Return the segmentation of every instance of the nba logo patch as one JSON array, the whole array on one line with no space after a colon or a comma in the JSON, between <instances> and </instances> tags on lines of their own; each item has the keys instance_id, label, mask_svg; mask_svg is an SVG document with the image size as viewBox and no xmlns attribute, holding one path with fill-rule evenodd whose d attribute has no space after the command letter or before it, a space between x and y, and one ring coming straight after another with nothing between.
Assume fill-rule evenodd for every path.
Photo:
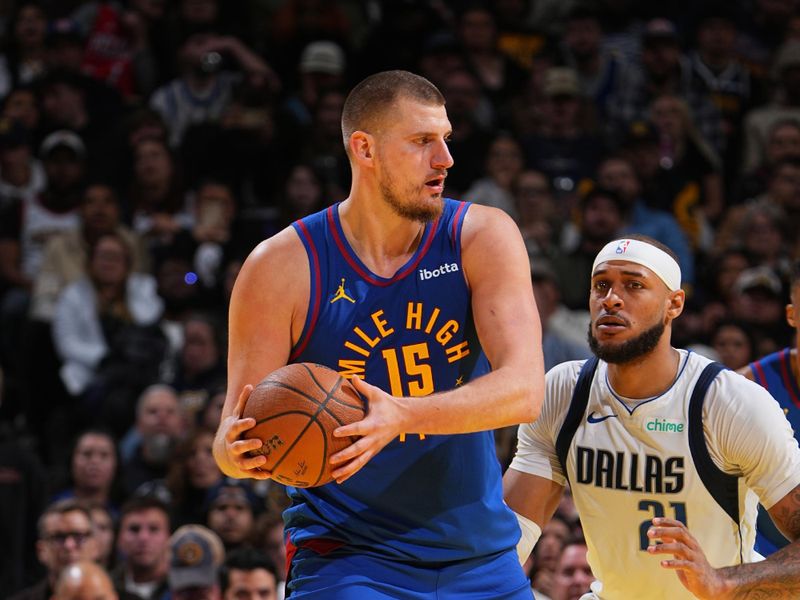
<instances>
[{"instance_id":1,"label":"nba logo patch","mask_svg":"<svg viewBox=\"0 0 800 600\"><path fill-rule=\"evenodd\" d=\"M617 254L621 254L625 253L627 249L630 244L631 240L622 240L618 245L615 251Z\"/></svg>"}]
</instances>

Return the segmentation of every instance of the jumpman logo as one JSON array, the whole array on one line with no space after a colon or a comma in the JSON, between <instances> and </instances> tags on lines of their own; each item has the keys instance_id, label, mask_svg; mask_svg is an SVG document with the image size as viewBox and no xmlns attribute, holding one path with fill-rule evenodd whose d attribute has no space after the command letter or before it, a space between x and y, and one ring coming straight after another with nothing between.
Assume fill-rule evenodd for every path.
<instances>
[{"instance_id":1,"label":"jumpman logo","mask_svg":"<svg viewBox=\"0 0 800 600\"><path fill-rule=\"evenodd\" d=\"M344 286L345 278L341 278L341 283L332 299L330 301L331 304L339 300L343 299L347 300L352 303L355 303L355 300L346 293Z\"/></svg>"}]
</instances>

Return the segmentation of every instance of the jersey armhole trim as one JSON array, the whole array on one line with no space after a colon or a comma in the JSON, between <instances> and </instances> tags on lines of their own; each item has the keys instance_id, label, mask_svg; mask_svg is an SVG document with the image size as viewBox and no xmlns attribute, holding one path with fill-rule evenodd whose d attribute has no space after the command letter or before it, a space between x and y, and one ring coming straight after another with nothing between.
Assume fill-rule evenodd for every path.
<instances>
[{"instance_id":1,"label":"jersey armhole trim","mask_svg":"<svg viewBox=\"0 0 800 600\"><path fill-rule=\"evenodd\" d=\"M311 337L319 315L321 299L321 272L318 252L306 224L302 221L297 221L293 224L305 248L309 260L310 280L309 311L303 329L297 343L290 353L289 361L293 361L303 352Z\"/></svg>"}]
</instances>

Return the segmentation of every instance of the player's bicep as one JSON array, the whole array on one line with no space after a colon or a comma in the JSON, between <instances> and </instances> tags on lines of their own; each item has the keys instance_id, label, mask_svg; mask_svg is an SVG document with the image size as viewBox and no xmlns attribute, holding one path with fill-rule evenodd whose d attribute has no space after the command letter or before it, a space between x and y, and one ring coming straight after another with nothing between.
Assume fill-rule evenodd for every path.
<instances>
[{"instance_id":1,"label":"player's bicep","mask_svg":"<svg viewBox=\"0 0 800 600\"><path fill-rule=\"evenodd\" d=\"M798 485L768 510L770 516L775 524L787 539L794 541L800 540L800 485Z\"/></svg>"},{"instance_id":2,"label":"player's bicep","mask_svg":"<svg viewBox=\"0 0 800 600\"><path fill-rule=\"evenodd\" d=\"M257 247L244 263L233 289L229 310L228 381L228 394L223 414L230 414L241 390L247 384L257 385L267 374L287 363L292 347L296 320L304 321L309 291L309 266L302 245L293 230L286 230Z\"/></svg>"},{"instance_id":3,"label":"player's bicep","mask_svg":"<svg viewBox=\"0 0 800 600\"><path fill-rule=\"evenodd\" d=\"M541 355L541 328L532 290L528 255L516 224L506 215L500 211L473 205L466 215L463 236L463 261L467 282L471 289L474 318L482 346L494 368L510 364L522 366L543 375L543 365Z\"/></svg>"}]
</instances>

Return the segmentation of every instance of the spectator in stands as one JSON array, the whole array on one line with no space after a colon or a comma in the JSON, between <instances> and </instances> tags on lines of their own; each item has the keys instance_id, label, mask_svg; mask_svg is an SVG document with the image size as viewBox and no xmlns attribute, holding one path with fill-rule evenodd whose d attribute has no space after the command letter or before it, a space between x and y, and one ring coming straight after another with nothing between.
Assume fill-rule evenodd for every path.
<instances>
[{"instance_id":1,"label":"spectator in stands","mask_svg":"<svg viewBox=\"0 0 800 600\"><path fill-rule=\"evenodd\" d=\"M785 160L796 161L800 160L800 119L785 119L775 123L769 131L766 145L764 161L753 171L743 173L741 178L738 182L738 188L736 192L736 201L741 202L755 198L766 192L774 167Z\"/></svg>"},{"instance_id":2,"label":"spectator in stands","mask_svg":"<svg viewBox=\"0 0 800 600\"><path fill-rule=\"evenodd\" d=\"M626 205L616 192L601 188L593 188L581 198L578 208L577 227L574 233L575 240L570 248L566 248L563 252L553 257L554 269L559 276L560 287L563 301L568 308L575 310L588 310L588 298L585 292L585 283L590 277L594 258L599 250L617 235L624 223Z\"/></svg>"},{"instance_id":3,"label":"spectator in stands","mask_svg":"<svg viewBox=\"0 0 800 600\"><path fill-rule=\"evenodd\" d=\"M218 570L225 560L225 550L219 537L212 531L201 525L186 525L176 530L170 540L169 588L172 600L221 600L220 586L218 579Z\"/></svg>"},{"instance_id":4,"label":"spectator in stands","mask_svg":"<svg viewBox=\"0 0 800 600\"><path fill-rule=\"evenodd\" d=\"M170 145L174 148L180 147L185 131L193 124L219 119L230 101L234 85L243 75L230 69L225 61L234 60L234 66L242 70L251 84L277 91L281 84L266 62L234 36L222 36L211 33L194 33L185 39L179 50L180 76L157 89L150 98L150 106L162 116L170 131Z\"/></svg>"},{"instance_id":5,"label":"spectator in stands","mask_svg":"<svg viewBox=\"0 0 800 600\"><path fill-rule=\"evenodd\" d=\"M107 184L95 182L89 184L83 192L79 208L80 228L67 230L52 237L45 247L41 266L34 280L31 313L32 318L49 323L52 319L58 297L67 285L86 275L88 250L102 234L116 233L125 239L133 252L133 262L132 269L136 272L146 272L149 261L140 239L126 226L121 222L119 201L113 189Z\"/></svg>"},{"instance_id":6,"label":"spectator in stands","mask_svg":"<svg viewBox=\"0 0 800 600\"><path fill-rule=\"evenodd\" d=\"M45 37L47 26L47 16L41 2L26 0L15 5L6 22L6 31L3 37L5 44L0 61L0 97L5 96L8 91L19 84L31 83L44 72Z\"/></svg>"},{"instance_id":7,"label":"spectator in stands","mask_svg":"<svg viewBox=\"0 0 800 600\"><path fill-rule=\"evenodd\" d=\"M221 538L227 550L249 545L250 539L256 518L264 507L264 501L254 493L248 481L229 478L224 478L208 490L205 506L207 510L206 524Z\"/></svg>"},{"instance_id":8,"label":"spectator in stands","mask_svg":"<svg viewBox=\"0 0 800 600\"><path fill-rule=\"evenodd\" d=\"M9 91L2 101L2 109L0 113L4 117L19 121L29 132L34 132L38 130L40 119L40 109L34 88L31 86L18 86Z\"/></svg>"},{"instance_id":9,"label":"spectator in stands","mask_svg":"<svg viewBox=\"0 0 800 600\"><path fill-rule=\"evenodd\" d=\"M286 545L284 535L283 521L280 507L273 507L261 514L256 521L252 543L253 547L262 551L269 559L276 569L278 596L279 600L283 599L287 575Z\"/></svg>"},{"instance_id":10,"label":"spectator in stands","mask_svg":"<svg viewBox=\"0 0 800 600\"><path fill-rule=\"evenodd\" d=\"M522 567L528 570L531 582L536 598L551 598L556 587L556 574L561 554L566 543L571 538L570 527L564 516L556 512L552 520L543 528L542 533L530 556Z\"/></svg>"},{"instance_id":11,"label":"spectator in stands","mask_svg":"<svg viewBox=\"0 0 800 600\"><path fill-rule=\"evenodd\" d=\"M121 509L117 547L119 554L119 561L113 573L113 579L116 590L121 595L125 592L135 595L142 600L161 600L167 590L167 574L169 566L169 548L170 526L167 506L154 496L132 497Z\"/></svg>"},{"instance_id":12,"label":"spectator in stands","mask_svg":"<svg viewBox=\"0 0 800 600\"><path fill-rule=\"evenodd\" d=\"M755 353L759 356L770 354L789 344L789 337L785 324L785 311L783 286L780 279L773 270L765 266L759 266L744 270L739 276L734 284L730 315L750 325L756 340Z\"/></svg>"},{"instance_id":13,"label":"spectator in stands","mask_svg":"<svg viewBox=\"0 0 800 600\"><path fill-rule=\"evenodd\" d=\"M519 173L512 186L519 227L531 259L542 256L551 256L557 252L557 246L563 227L565 219L568 215L564 212L564 207L556 204L551 182L545 173L536 170L526 169Z\"/></svg>"},{"instance_id":14,"label":"spectator in stands","mask_svg":"<svg viewBox=\"0 0 800 600\"><path fill-rule=\"evenodd\" d=\"M579 81L580 95L593 100L596 109L601 116L605 110L608 97L616 92L628 67L622 55L602 45L603 31L600 15L595 9L576 4L566 16L562 43L566 64L576 71Z\"/></svg>"},{"instance_id":15,"label":"spectator in stands","mask_svg":"<svg viewBox=\"0 0 800 600\"><path fill-rule=\"evenodd\" d=\"M37 555L40 562L46 569L46 575L39 583L12 596L10 600L50 600L59 574L67 566L82 560L94 560L97 553L94 541L90 516L87 509L76 500L68 499L56 502L48 506L40 517L38 525L38 539L36 543Z\"/></svg>"},{"instance_id":16,"label":"spectator in stands","mask_svg":"<svg viewBox=\"0 0 800 600\"><path fill-rule=\"evenodd\" d=\"M499 132L489 144L484 167L484 176L476 180L464 194L464 199L479 204L500 208L516 220L518 216L515 202L512 192L512 186L524 167L523 153L519 142L513 135L507 132Z\"/></svg>"},{"instance_id":17,"label":"spectator in stands","mask_svg":"<svg viewBox=\"0 0 800 600\"><path fill-rule=\"evenodd\" d=\"M68 566L62 570L55 584L52 600L84 600L89 599L118 600L119 596L115 590L108 574L103 568L93 561L82 560Z\"/></svg>"},{"instance_id":18,"label":"spectator in stands","mask_svg":"<svg viewBox=\"0 0 800 600\"><path fill-rule=\"evenodd\" d=\"M132 252L124 238L116 233L108 233L99 237L89 249L87 275L67 286L58 299L53 324L54 345L63 364L59 373L70 395L81 397L86 419L99 420L118 435L127 430L133 420L133 400L147 383L155 380L167 344L157 324L164 306L156 294L156 283L152 276L132 272Z\"/></svg>"},{"instance_id":19,"label":"spectator in stands","mask_svg":"<svg viewBox=\"0 0 800 600\"><path fill-rule=\"evenodd\" d=\"M212 445L215 429L196 428L176 446L167 474L166 483L172 497L172 522L175 527L190 523L201 523L204 519L204 502L209 489L219 482L223 476L212 456Z\"/></svg>"},{"instance_id":20,"label":"spectator in stands","mask_svg":"<svg viewBox=\"0 0 800 600\"><path fill-rule=\"evenodd\" d=\"M107 504L103 504L95 502L88 502L87 507L89 510L92 522L92 528L93 534L97 548L97 555L96 562L106 569L113 567L115 563L115 534L116 530L115 517L117 510L113 515Z\"/></svg>"},{"instance_id":21,"label":"spectator in stands","mask_svg":"<svg viewBox=\"0 0 800 600\"><path fill-rule=\"evenodd\" d=\"M69 477L69 485L55 495L54 499L75 498L87 504L96 503L116 512L119 502L118 466L117 450L114 438L106 431L101 429L89 429L78 435L74 444L70 462Z\"/></svg>"},{"instance_id":22,"label":"spectator in stands","mask_svg":"<svg viewBox=\"0 0 800 600\"><path fill-rule=\"evenodd\" d=\"M535 133L524 140L526 163L533 168L543 171L549 176L558 196L574 196L580 181L591 177L604 152L604 146L599 137L594 134L594 111L586 98L581 93L578 75L573 69L564 67L551 67L544 72L541 86L542 100L540 104L541 124Z\"/></svg>"},{"instance_id":23,"label":"spectator in stands","mask_svg":"<svg viewBox=\"0 0 800 600\"><path fill-rule=\"evenodd\" d=\"M582 596L590 591L589 587L595 579L586 559L587 549L585 541L581 538L573 538L566 542L562 550L558 563L552 597L553 600L579 600Z\"/></svg>"},{"instance_id":24,"label":"spectator in stands","mask_svg":"<svg viewBox=\"0 0 800 600\"><path fill-rule=\"evenodd\" d=\"M688 62L682 58L677 30L672 22L663 18L655 18L646 23L642 36L641 67L630 69L617 92L609 97L607 107L609 134L612 139L617 138L634 121L647 120L647 108L655 97L662 94L676 94L686 99L699 132L715 151L721 152L725 149L720 113L707 94L691 90L688 84L690 80Z\"/></svg>"},{"instance_id":25,"label":"spectator in stands","mask_svg":"<svg viewBox=\"0 0 800 600\"><path fill-rule=\"evenodd\" d=\"M630 161L621 156L612 156L605 159L598 167L597 178L599 185L617 193L625 205L625 210L623 216L624 222L619 234L638 233L652 237L671 248L679 257L683 284L690 288L694 283L694 257L686 237L676 220L668 213L648 207L641 195L642 191L641 183Z\"/></svg>"},{"instance_id":26,"label":"spectator in stands","mask_svg":"<svg viewBox=\"0 0 800 600\"><path fill-rule=\"evenodd\" d=\"M718 356L718 360L728 368L734 370L739 370L748 365L755 357L755 340L747 324L733 319L723 319L715 324L709 339L711 346L716 352Z\"/></svg>"},{"instance_id":27,"label":"spectator in stands","mask_svg":"<svg viewBox=\"0 0 800 600\"><path fill-rule=\"evenodd\" d=\"M747 113L744 123L744 156L742 168L743 172L751 172L764 162L768 135L775 124L786 119L800 120L800 40L789 40L780 47L774 60L772 75L776 83L774 95L769 104L757 107Z\"/></svg>"},{"instance_id":28,"label":"spectator in stands","mask_svg":"<svg viewBox=\"0 0 800 600\"><path fill-rule=\"evenodd\" d=\"M278 592L277 570L274 564L260 551L250 548L244 548L232 551L227 554L224 564L220 567L218 574L222 600L238 600L244 598L257 598L261 600L278 600L283 597Z\"/></svg>"},{"instance_id":29,"label":"spectator in stands","mask_svg":"<svg viewBox=\"0 0 800 600\"><path fill-rule=\"evenodd\" d=\"M126 435L120 445L122 469L125 488L129 493L134 491L142 484L149 481L162 478L166 475L170 459L175 446L184 433L185 421L177 394L173 387L163 384L153 384L145 389L139 396L136 406L136 418L133 430Z\"/></svg>"},{"instance_id":30,"label":"spectator in stands","mask_svg":"<svg viewBox=\"0 0 800 600\"><path fill-rule=\"evenodd\" d=\"M130 189L128 199L134 231L145 239L151 251L170 244L180 230L190 230L194 224L194 219L185 204L184 190L174 157L165 141L157 138L148 137L140 140L133 147L133 170L134 176Z\"/></svg>"},{"instance_id":31,"label":"spectator in stands","mask_svg":"<svg viewBox=\"0 0 800 600\"><path fill-rule=\"evenodd\" d=\"M45 172L41 163L32 153L32 132L19 120L13 117L3 116L0 120L0 211L7 206L18 204L26 204L43 192L47 182Z\"/></svg>"}]
</instances>

